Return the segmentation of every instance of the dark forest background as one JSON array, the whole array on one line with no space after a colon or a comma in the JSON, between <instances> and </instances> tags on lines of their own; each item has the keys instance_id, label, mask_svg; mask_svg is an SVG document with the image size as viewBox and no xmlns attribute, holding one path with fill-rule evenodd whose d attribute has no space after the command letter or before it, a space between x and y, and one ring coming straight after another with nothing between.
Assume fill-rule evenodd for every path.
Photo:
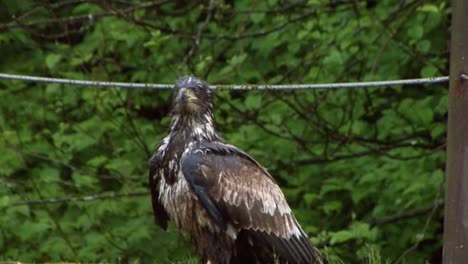
<instances>
[{"instance_id":1,"label":"dark forest background","mask_svg":"<svg viewBox=\"0 0 468 264\"><path fill-rule=\"evenodd\" d=\"M75 0L62 1L2 0L0 4L0 72L76 79L151 83L172 83L182 74L193 74L213 84L294 84L402 79L448 75L449 20L450 9L446 0L407 0L211 1L109 1ZM312 240L333 263L441 263L441 258L447 103L447 84L331 90L273 91L215 91L216 127L227 140L248 152L269 169L282 188L299 221ZM196 262L192 249L172 227L164 233L154 223L148 190L147 161L167 132L170 90L133 90L0 80L0 261L46 262L50 261L156 263Z\"/></svg>"}]
</instances>

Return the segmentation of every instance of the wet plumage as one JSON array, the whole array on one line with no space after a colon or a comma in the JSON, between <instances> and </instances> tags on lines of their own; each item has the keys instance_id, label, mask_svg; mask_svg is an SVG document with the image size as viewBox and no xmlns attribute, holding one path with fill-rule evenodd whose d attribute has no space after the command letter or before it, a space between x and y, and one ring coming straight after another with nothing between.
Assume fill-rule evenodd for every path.
<instances>
[{"instance_id":1,"label":"wet plumage","mask_svg":"<svg viewBox=\"0 0 468 264\"><path fill-rule=\"evenodd\" d=\"M169 133L162 141L157 151L150 160L149 176L153 208L156 222L165 230L169 220L173 221L179 230L194 243L196 251L204 263L220 264L227 263L322 263L319 253L312 245L295 218L281 190L267 171L249 155L218 136L213 126L213 107L211 93L206 84L192 76L180 78L174 87L170 128Z\"/></svg>"}]
</instances>

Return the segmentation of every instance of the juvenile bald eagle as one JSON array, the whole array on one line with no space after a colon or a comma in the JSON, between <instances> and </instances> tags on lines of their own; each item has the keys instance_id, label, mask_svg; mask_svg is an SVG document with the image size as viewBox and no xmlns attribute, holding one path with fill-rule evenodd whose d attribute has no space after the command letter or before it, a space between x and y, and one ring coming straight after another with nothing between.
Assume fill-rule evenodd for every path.
<instances>
[{"instance_id":1,"label":"juvenile bald eagle","mask_svg":"<svg viewBox=\"0 0 468 264\"><path fill-rule=\"evenodd\" d=\"M173 221L179 230L192 240L203 263L219 264L240 263L322 263L319 253L313 246L295 218L282 192L265 168L246 153L222 139L216 132L213 126L213 107L211 93L207 84L189 75L178 80L173 90L171 121L169 134L164 138L157 151L149 161L149 177L154 215L157 223L165 230L169 219Z\"/></svg>"}]
</instances>

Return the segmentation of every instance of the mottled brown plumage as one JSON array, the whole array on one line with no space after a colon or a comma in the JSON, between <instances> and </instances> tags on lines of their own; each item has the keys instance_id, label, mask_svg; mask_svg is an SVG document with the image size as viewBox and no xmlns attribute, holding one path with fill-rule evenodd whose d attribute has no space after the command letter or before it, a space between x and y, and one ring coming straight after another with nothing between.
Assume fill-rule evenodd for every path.
<instances>
[{"instance_id":1,"label":"mottled brown plumage","mask_svg":"<svg viewBox=\"0 0 468 264\"><path fill-rule=\"evenodd\" d=\"M197 252L205 264L209 260L212 264L235 263L322 263L319 253L312 245L303 230L297 222L280 189L268 172L250 156L234 146L227 143L218 136L213 126L212 101L210 91L205 83L191 76L180 78L174 88L172 119L168 136L163 140L157 151L150 160L149 176L155 220L163 229L167 229L167 221L172 220L180 231L194 242Z\"/></svg>"}]
</instances>

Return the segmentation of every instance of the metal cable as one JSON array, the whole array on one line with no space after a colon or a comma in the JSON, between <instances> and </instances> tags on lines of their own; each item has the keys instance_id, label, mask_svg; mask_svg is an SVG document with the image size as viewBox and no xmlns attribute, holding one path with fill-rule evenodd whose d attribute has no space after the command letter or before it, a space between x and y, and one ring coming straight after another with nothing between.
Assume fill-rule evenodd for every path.
<instances>
[{"instance_id":1,"label":"metal cable","mask_svg":"<svg viewBox=\"0 0 468 264\"><path fill-rule=\"evenodd\" d=\"M252 85L248 84L242 85L211 85L210 89L252 90L290 90L313 89L345 89L371 87L379 87L402 86L432 84L448 82L449 78L448 76L443 76L441 77L425 78L382 81L356 82L342 83L307 84L270 85ZM0 73L0 79L18 80L23 81L35 82L56 83L81 86L88 86L104 88L105 87L117 87L131 89L171 89L174 84L157 84L135 83L118 82L96 81L69 79L30 76L24 75L19 75ZM462 75L463 79L468 80L468 76Z\"/></svg>"}]
</instances>

